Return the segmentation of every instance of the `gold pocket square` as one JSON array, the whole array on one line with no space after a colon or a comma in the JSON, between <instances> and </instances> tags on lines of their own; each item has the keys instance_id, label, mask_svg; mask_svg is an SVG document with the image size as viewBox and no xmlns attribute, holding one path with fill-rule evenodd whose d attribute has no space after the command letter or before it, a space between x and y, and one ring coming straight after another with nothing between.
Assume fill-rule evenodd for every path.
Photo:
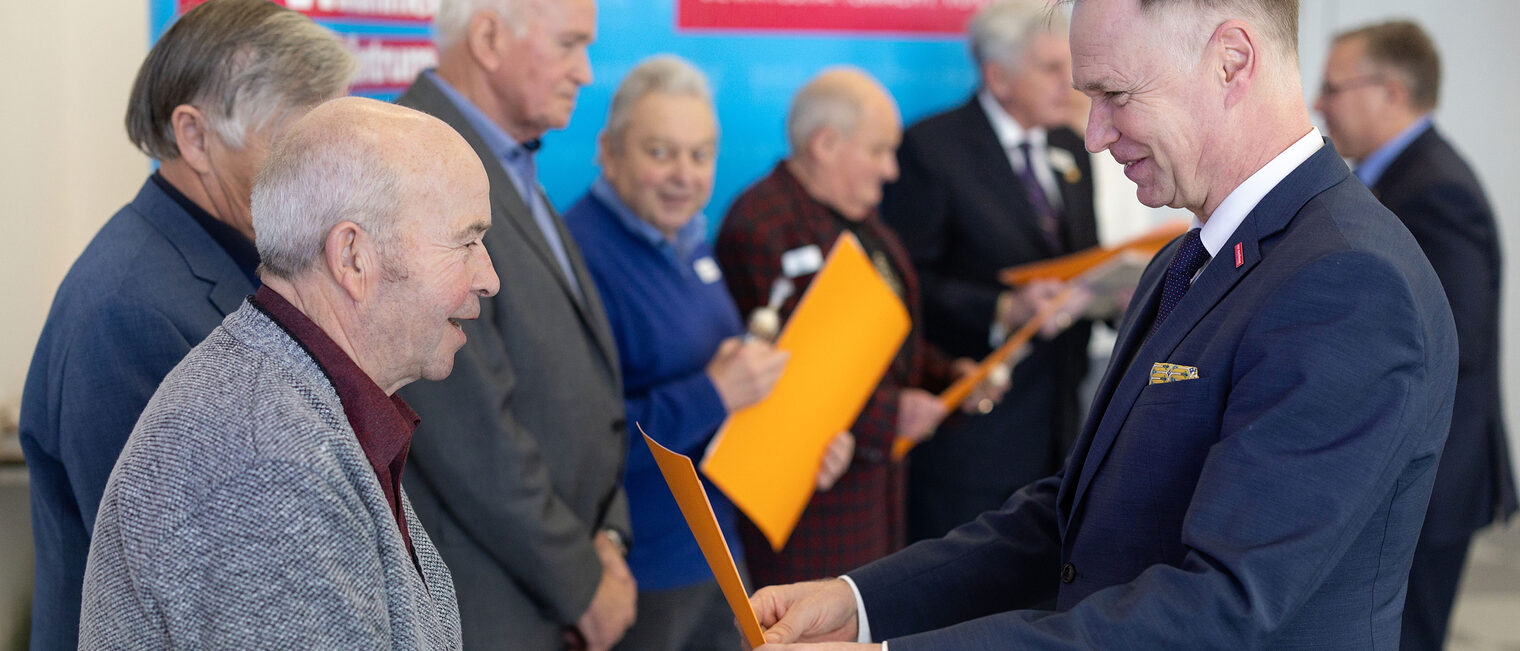
<instances>
[{"instance_id":1,"label":"gold pocket square","mask_svg":"<svg viewBox=\"0 0 1520 651\"><path fill-rule=\"evenodd\" d=\"M1199 377L1197 367L1158 362L1153 364L1151 371L1149 384L1158 384L1195 379Z\"/></svg>"}]
</instances>

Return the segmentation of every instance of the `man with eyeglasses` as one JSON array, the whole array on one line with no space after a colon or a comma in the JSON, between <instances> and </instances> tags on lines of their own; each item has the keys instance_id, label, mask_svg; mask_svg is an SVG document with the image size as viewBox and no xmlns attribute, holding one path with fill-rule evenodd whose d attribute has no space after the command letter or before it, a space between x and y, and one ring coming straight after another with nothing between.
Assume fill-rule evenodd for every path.
<instances>
[{"instance_id":1,"label":"man with eyeglasses","mask_svg":"<svg viewBox=\"0 0 1520 651\"><path fill-rule=\"evenodd\" d=\"M1440 79L1440 58L1426 33L1413 23L1398 20L1341 33L1334 39L1316 109L1324 116L1337 149L1356 163L1355 173L1412 232L1441 280L1455 317L1460 355L1454 415L1411 569L1402 626L1401 649L1441 649L1471 537L1479 529L1516 511L1516 499L1505 440L1498 367L1501 257L1493 212L1473 171L1433 125L1430 117L1437 104Z\"/></svg>"}]
</instances>

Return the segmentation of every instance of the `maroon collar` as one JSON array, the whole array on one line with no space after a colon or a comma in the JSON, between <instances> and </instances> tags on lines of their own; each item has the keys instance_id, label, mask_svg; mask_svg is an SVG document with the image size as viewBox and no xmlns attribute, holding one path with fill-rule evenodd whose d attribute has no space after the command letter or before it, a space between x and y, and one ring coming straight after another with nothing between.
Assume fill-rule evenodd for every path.
<instances>
[{"instance_id":1,"label":"maroon collar","mask_svg":"<svg viewBox=\"0 0 1520 651\"><path fill-rule=\"evenodd\" d=\"M249 301L267 315L307 351L331 382L358 441L377 477L409 549L411 544L399 498L400 482L412 435L421 418L398 396L388 396L319 326L281 295L265 285Z\"/></svg>"}]
</instances>

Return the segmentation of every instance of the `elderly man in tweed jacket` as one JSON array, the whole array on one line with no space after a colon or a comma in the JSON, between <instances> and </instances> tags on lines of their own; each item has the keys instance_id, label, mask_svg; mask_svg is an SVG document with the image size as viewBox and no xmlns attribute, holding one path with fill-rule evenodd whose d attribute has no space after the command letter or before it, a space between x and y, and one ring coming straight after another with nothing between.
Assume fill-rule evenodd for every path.
<instances>
[{"instance_id":1,"label":"elderly man in tweed jacket","mask_svg":"<svg viewBox=\"0 0 1520 651\"><path fill-rule=\"evenodd\" d=\"M480 239L489 225L488 183L483 167L464 140L444 123L411 110L355 97L326 102L295 122L275 146L253 189L253 219L264 285L172 370L144 411L106 486L86 569L81 622L81 648L459 648L462 642L452 577L413 512L399 483L417 416L393 393L415 379L447 377L464 336L458 320L477 316L480 298L496 293L498 281Z\"/></svg>"}]
</instances>

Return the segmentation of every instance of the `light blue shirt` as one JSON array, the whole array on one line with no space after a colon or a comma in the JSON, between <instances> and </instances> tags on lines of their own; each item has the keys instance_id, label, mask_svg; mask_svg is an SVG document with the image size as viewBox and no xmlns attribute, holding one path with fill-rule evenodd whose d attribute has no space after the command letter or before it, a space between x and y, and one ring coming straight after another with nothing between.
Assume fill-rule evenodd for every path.
<instances>
[{"instance_id":1,"label":"light blue shirt","mask_svg":"<svg viewBox=\"0 0 1520 651\"><path fill-rule=\"evenodd\" d=\"M529 207L534 220L544 236L564 275L577 298L583 300L582 290L571 268L562 238L538 184L533 153L515 140L458 91L430 69L423 72L461 112L473 130L479 135L512 180L520 196Z\"/></svg>"},{"instance_id":2,"label":"light blue shirt","mask_svg":"<svg viewBox=\"0 0 1520 651\"><path fill-rule=\"evenodd\" d=\"M700 211L685 225L676 232L674 240L670 240L657 228L640 218L630 209L604 177L599 177L591 189L591 193L609 207L620 225L640 239L647 242L675 266L684 270L691 267L693 254L706 237L706 217Z\"/></svg>"},{"instance_id":3,"label":"light blue shirt","mask_svg":"<svg viewBox=\"0 0 1520 651\"><path fill-rule=\"evenodd\" d=\"M1354 173L1366 186L1370 187L1376 184L1388 166L1395 159L1418 137L1431 127L1431 116L1427 114L1417 120L1365 158L1356 168Z\"/></svg>"}]
</instances>

